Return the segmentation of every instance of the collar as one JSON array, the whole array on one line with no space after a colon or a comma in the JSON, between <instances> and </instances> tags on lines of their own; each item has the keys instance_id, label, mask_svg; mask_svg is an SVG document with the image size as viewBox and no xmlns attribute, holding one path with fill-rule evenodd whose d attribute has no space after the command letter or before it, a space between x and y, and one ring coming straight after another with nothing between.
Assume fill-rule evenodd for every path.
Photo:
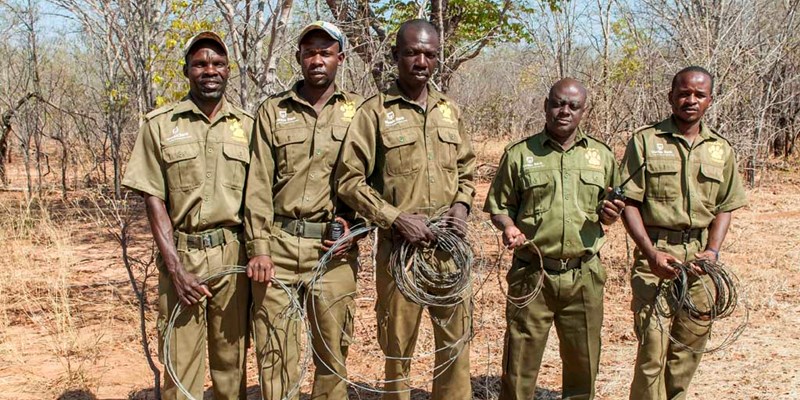
<instances>
[{"instance_id":1,"label":"collar","mask_svg":"<svg viewBox=\"0 0 800 400\"><path fill-rule=\"evenodd\" d=\"M403 101L409 104L420 106L420 104L408 98L400 89L396 81L395 80L386 92L384 98L384 104L386 104L397 101ZM427 90L428 94L427 105L428 110L432 109L434 105L440 103L443 99L442 95L431 83L427 83Z\"/></svg>"},{"instance_id":2,"label":"collar","mask_svg":"<svg viewBox=\"0 0 800 400\"><path fill-rule=\"evenodd\" d=\"M306 100L300 95L299 90L303 84L305 80L298 80L286 94L283 99L289 99L297 103L305 105L309 107L313 108L307 100ZM334 92L329 100L330 103L330 99L342 98L348 100L346 93L343 91L334 83Z\"/></svg>"},{"instance_id":3,"label":"collar","mask_svg":"<svg viewBox=\"0 0 800 400\"><path fill-rule=\"evenodd\" d=\"M191 112L200 116L209 122L213 122L209 117L202 112L197 105L191 98L189 94L186 94L178 103L173 110L177 114ZM234 112L234 109L223 95L221 100L222 104L220 109L213 119L215 120L232 115L239 119L241 119L238 113Z\"/></svg>"},{"instance_id":4,"label":"collar","mask_svg":"<svg viewBox=\"0 0 800 400\"><path fill-rule=\"evenodd\" d=\"M678 129L674 115L671 116L658 124L657 125L658 130L657 135L669 135L684 141L683 134ZM699 136L701 140L697 142L699 143L706 140L716 140L711 131L701 119Z\"/></svg>"},{"instance_id":5,"label":"collar","mask_svg":"<svg viewBox=\"0 0 800 400\"><path fill-rule=\"evenodd\" d=\"M588 139L587 135L583 132L580 126L577 130L575 139L571 146L567 149L563 149L560 143L553 139L547 131L546 128L541 131L539 135L537 135L538 139L538 144L543 146L549 142L552 147L560 151L566 151L571 149L577 145L581 145L584 147L588 147Z\"/></svg>"}]
</instances>

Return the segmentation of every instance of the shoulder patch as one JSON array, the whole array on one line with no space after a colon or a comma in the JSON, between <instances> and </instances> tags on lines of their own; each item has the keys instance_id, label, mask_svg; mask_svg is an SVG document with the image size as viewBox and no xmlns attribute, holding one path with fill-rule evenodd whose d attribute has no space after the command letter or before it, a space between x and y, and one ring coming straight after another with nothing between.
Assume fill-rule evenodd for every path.
<instances>
[{"instance_id":1,"label":"shoulder patch","mask_svg":"<svg viewBox=\"0 0 800 400\"><path fill-rule=\"evenodd\" d=\"M239 107L235 106L231 107L233 108L235 114L239 114L242 116L250 118L252 120L254 120L254 116L250 113Z\"/></svg>"},{"instance_id":2,"label":"shoulder patch","mask_svg":"<svg viewBox=\"0 0 800 400\"><path fill-rule=\"evenodd\" d=\"M173 110L176 104L177 103L172 103L167 105L166 105L156 109L146 114L145 119L149 120L157 116L168 112Z\"/></svg>"},{"instance_id":3,"label":"shoulder patch","mask_svg":"<svg viewBox=\"0 0 800 400\"><path fill-rule=\"evenodd\" d=\"M364 102L365 98L359 94L355 92L345 91L346 99L352 101L355 105L356 109L361 106Z\"/></svg>"},{"instance_id":4,"label":"shoulder patch","mask_svg":"<svg viewBox=\"0 0 800 400\"><path fill-rule=\"evenodd\" d=\"M732 145L730 141L724 136L719 133L716 129L709 127L710 132L716 137L722 140L732 147Z\"/></svg>"},{"instance_id":5,"label":"shoulder patch","mask_svg":"<svg viewBox=\"0 0 800 400\"><path fill-rule=\"evenodd\" d=\"M637 134L651 128L656 127L654 126L658 124L656 123L651 123L634 129L633 134Z\"/></svg>"}]
</instances>

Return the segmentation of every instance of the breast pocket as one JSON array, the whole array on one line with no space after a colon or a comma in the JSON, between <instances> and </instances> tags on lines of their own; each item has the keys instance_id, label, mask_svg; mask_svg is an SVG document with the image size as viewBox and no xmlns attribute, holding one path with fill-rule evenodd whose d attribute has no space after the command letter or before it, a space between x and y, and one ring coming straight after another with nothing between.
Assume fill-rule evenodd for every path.
<instances>
[{"instance_id":1,"label":"breast pocket","mask_svg":"<svg viewBox=\"0 0 800 400\"><path fill-rule=\"evenodd\" d=\"M275 159L277 172L283 175L293 175L296 171L298 162L309 157L304 144L308 137L308 132L303 128L299 129L290 129L276 130L274 133Z\"/></svg>"},{"instance_id":2,"label":"breast pocket","mask_svg":"<svg viewBox=\"0 0 800 400\"><path fill-rule=\"evenodd\" d=\"M723 167L706 164L701 164L699 169L698 180L700 191L703 197L702 202L708 207L713 210L716 205L716 198L721 184L724 180Z\"/></svg>"},{"instance_id":3,"label":"breast pocket","mask_svg":"<svg viewBox=\"0 0 800 400\"><path fill-rule=\"evenodd\" d=\"M327 144L326 155L326 161L329 166L333 167L337 161L339 153L341 146L346 134L347 126L331 126L331 138Z\"/></svg>"},{"instance_id":4,"label":"breast pocket","mask_svg":"<svg viewBox=\"0 0 800 400\"><path fill-rule=\"evenodd\" d=\"M385 148L385 163L387 175L394 176L398 176L410 174L419 171L422 158L419 154L424 151L416 144L417 140L417 133L413 130L398 131L386 132L381 134L382 141Z\"/></svg>"},{"instance_id":5,"label":"breast pocket","mask_svg":"<svg viewBox=\"0 0 800 400\"><path fill-rule=\"evenodd\" d=\"M646 196L657 201L672 201L676 199L680 196L681 189L680 165L678 162L670 161L648 161L646 168L647 174L647 183Z\"/></svg>"},{"instance_id":6,"label":"breast pocket","mask_svg":"<svg viewBox=\"0 0 800 400\"><path fill-rule=\"evenodd\" d=\"M450 128L442 128L438 128L439 148L438 156L441 167L448 170L456 170L458 158L457 153L458 149L457 148L461 142L461 138L458 129Z\"/></svg>"},{"instance_id":7,"label":"breast pocket","mask_svg":"<svg viewBox=\"0 0 800 400\"><path fill-rule=\"evenodd\" d=\"M162 158L166 165L166 171L168 187L170 190L185 191L193 189L199 186L203 181L203 167L202 160L198 157L200 149L200 143L186 143L162 148Z\"/></svg>"},{"instance_id":8,"label":"breast pocket","mask_svg":"<svg viewBox=\"0 0 800 400\"><path fill-rule=\"evenodd\" d=\"M237 144L229 143L223 143L223 153L225 160L225 169L222 173L222 185L237 190L242 190L244 185L247 165L250 163L250 154L249 147Z\"/></svg>"},{"instance_id":9,"label":"breast pocket","mask_svg":"<svg viewBox=\"0 0 800 400\"><path fill-rule=\"evenodd\" d=\"M548 173L544 172L529 172L522 176L522 187L524 204L521 206L525 209L529 210L534 216L548 211L551 207L553 201L555 189Z\"/></svg>"},{"instance_id":10,"label":"breast pocket","mask_svg":"<svg viewBox=\"0 0 800 400\"><path fill-rule=\"evenodd\" d=\"M605 172L597 171L584 170L580 172L580 185L578 197L580 201L580 207L585 211L589 213L596 213L597 211L601 196L605 189Z\"/></svg>"}]
</instances>

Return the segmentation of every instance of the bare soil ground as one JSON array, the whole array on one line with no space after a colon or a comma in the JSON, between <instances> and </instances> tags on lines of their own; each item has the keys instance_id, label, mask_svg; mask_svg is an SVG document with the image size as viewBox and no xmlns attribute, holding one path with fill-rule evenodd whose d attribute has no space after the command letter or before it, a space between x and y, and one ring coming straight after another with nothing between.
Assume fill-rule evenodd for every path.
<instances>
[{"instance_id":1,"label":"bare soil ground","mask_svg":"<svg viewBox=\"0 0 800 400\"><path fill-rule=\"evenodd\" d=\"M20 191L0 191L0 399L152 399L152 379L141 349L136 302L121 263L119 246L77 204L61 202L57 192L47 193L48 203L27 206ZM800 202L800 172L796 167L784 166L760 175L758 187L748 191L750 206L736 212L721 257L739 275L751 310L749 326L738 342L729 349L704 357L688 398L699 399L800 399ZM626 399L637 343L633 334L628 281L630 251L621 223L608 230L609 240L602 253L610 277L607 283L603 351L597 388L599 399ZM495 399L501 364L504 327L504 299L494 271L480 276L485 282L475 299L475 335L471 351L474 398ZM364 269L360 272L356 337L348 362L353 379L367 386L381 375L382 363L375 340L374 292L370 259L365 255ZM538 384L540 399L560 399L560 362L555 332L551 332ZM474 212L474 227L481 232L490 265L499 252L488 228L479 222L489 219L483 212ZM151 241L143 212L133 228L135 254L146 254ZM424 321L418 352L431 350L430 323ZM259 399L254 363L250 361L249 398ZM415 399L429 398L430 385L420 378L420 388L412 393ZM12 165L12 188L25 182L18 165ZM475 211L483 205L488 182L480 182ZM155 313L152 308L147 315L151 344L155 338ZM499 153L493 145L475 147L493 161ZM353 389L350 398L377 399L376 395ZM414 364L424 378L431 361L426 359ZM155 278L150 278L150 300L155 300ZM720 323L720 333L727 327Z\"/></svg>"}]
</instances>

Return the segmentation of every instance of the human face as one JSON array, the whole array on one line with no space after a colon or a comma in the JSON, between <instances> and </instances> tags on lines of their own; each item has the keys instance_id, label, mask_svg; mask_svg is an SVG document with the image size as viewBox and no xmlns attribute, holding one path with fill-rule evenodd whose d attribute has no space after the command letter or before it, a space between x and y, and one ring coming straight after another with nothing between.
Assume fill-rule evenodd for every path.
<instances>
[{"instance_id":1,"label":"human face","mask_svg":"<svg viewBox=\"0 0 800 400\"><path fill-rule=\"evenodd\" d=\"M711 93L711 78L702 72L692 71L681 74L676 80L676 82L669 93L669 102L672 107L672 113L679 121L690 124L699 121L713 101L713 97Z\"/></svg>"},{"instance_id":2,"label":"human face","mask_svg":"<svg viewBox=\"0 0 800 400\"><path fill-rule=\"evenodd\" d=\"M314 88L326 88L334 82L338 68L342 63L344 59L344 55L339 48L339 43L322 31L317 30L310 32L302 39L299 49L296 54L297 61L300 65L304 79L304 84Z\"/></svg>"},{"instance_id":3,"label":"human face","mask_svg":"<svg viewBox=\"0 0 800 400\"><path fill-rule=\"evenodd\" d=\"M411 28L405 32L403 40L398 41L398 46L393 50L393 55L398 68L398 78L401 83L407 86L416 88L426 85L438 64L439 40L437 36L428 30Z\"/></svg>"},{"instance_id":4,"label":"human face","mask_svg":"<svg viewBox=\"0 0 800 400\"><path fill-rule=\"evenodd\" d=\"M228 59L224 52L218 45L211 43L199 43L189 55L187 63L184 69L185 76L189 79L191 96L200 101L217 101L221 99L225 91L229 74Z\"/></svg>"},{"instance_id":5,"label":"human face","mask_svg":"<svg viewBox=\"0 0 800 400\"><path fill-rule=\"evenodd\" d=\"M579 86L575 84L558 85L552 89L544 104L547 131L558 139L567 139L574 133L580 122L585 109L586 95L584 90Z\"/></svg>"}]
</instances>

